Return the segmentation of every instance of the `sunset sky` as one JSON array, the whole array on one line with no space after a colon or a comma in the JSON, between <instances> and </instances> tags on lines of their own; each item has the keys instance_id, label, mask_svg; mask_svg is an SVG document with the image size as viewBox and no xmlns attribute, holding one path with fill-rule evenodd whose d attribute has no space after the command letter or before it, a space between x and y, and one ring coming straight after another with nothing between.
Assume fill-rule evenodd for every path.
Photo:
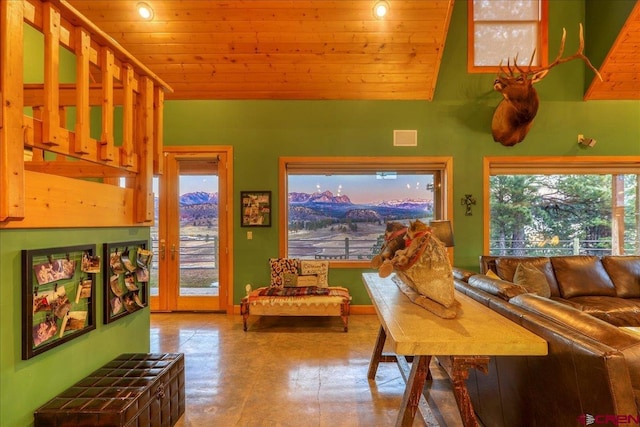
<instances>
[{"instance_id":1,"label":"sunset sky","mask_svg":"<svg viewBox=\"0 0 640 427\"><path fill-rule=\"evenodd\" d=\"M335 195L347 195L352 202L357 204L400 199L433 199L433 192L425 188L434 181L432 175L409 175L405 174L396 176L395 179L380 179L373 175L289 175L289 192L309 193L329 191ZM218 176L211 176L194 175L190 176L181 176L180 193L199 192L214 193L218 192ZM157 179L154 179L154 193L158 195ZM259 191L263 188L254 188L250 190Z\"/></svg>"},{"instance_id":2,"label":"sunset sky","mask_svg":"<svg viewBox=\"0 0 640 427\"><path fill-rule=\"evenodd\" d=\"M333 175L329 176L319 175L310 176L310 175L303 176L289 175L289 192L301 192L308 193L330 191L335 195L347 195L353 203L365 203L399 199L432 199L432 192L426 189L427 184L433 182L432 175L400 175L393 179L379 179L374 175Z\"/></svg>"}]
</instances>

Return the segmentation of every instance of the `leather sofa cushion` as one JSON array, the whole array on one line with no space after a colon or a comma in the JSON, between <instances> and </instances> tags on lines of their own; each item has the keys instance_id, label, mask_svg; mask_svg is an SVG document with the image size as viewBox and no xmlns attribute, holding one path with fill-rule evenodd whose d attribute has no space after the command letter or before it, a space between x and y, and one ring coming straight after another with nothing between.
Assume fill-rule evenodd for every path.
<instances>
[{"instance_id":1,"label":"leather sofa cushion","mask_svg":"<svg viewBox=\"0 0 640 427\"><path fill-rule=\"evenodd\" d=\"M516 270L519 264L535 267L544 273L550 288L550 292L551 296L560 296L558 285L549 257L500 257L495 260L498 275L504 280L513 282Z\"/></svg>"},{"instance_id":2,"label":"leather sofa cushion","mask_svg":"<svg viewBox=\"0 0 640 427\"><path fill-rule=\"evenodd\" d=\"M551 257L551 263L554 270L561 296L567 299L580 296L616 296L616 289L602 264L601 260L597 256L581 255L575 255L571 256L563 256Z\"/></svg>"},{"instance_id":3,"label":"leather sofa cushion","mask_svg":"<svg viewBox=\"0 0 640 427\"><path fill-rule=\"evenodd\" d=\"M626 299L617 297L601 296L581 296L565 300L563 299L558 301L568 304L585 313L607 322L615 326L640 326L640 299Z\"/></svg>"},{"instance_id":4,"label":"leather sofa cushion","mask_svg":"<svg viewBox=\"0 0 640 427\"><path fill-rule=\"evenodd\" d=\"M640 256L603 256L602 263L604 267L615 286L618 297L625 298L640 298Z\"/></svg>"},{"instance_id":5,"label":"leather sofa cushion","mask_svg":"<svg viewBox=\"0 0 640 427\"><path fill-rule=\"evenodd\" d=\"M504 280L496 279L483 275L475 275L468 278L469 285L499 297L507 301L517 295L528 292L523 286L521 286Z\"/></svg>"}]
</instances>

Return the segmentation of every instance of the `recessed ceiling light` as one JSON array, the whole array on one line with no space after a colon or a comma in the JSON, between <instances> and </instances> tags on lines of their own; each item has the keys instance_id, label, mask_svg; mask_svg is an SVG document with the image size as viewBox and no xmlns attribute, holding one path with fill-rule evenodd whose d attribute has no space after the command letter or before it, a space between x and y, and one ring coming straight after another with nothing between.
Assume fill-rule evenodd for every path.
<instances>
[{"instance_id":1,"label":"recessed ceiling light","mask_svg":"<svg viewBox=\"0 0 640 427\"><path fill-rule=\"evenodd\" d=\"M142 2L137 4L137 9L138 13L142 19L147 20L152 20L154 15L153 9L146 3Z\"/></svg>"},{"instance_id":2,"label":"recessed ceiling light","mask_svg":"<svg viewBox=\"0 0 640 427\"><path fill-rule=\"evenodd\" d=\"M374 5L373 11L374 17L378 19L382 19L388 12L390 7L388 2L387 1L381 0L382 1L377 1Z\"/></svg>"}]
</instances>

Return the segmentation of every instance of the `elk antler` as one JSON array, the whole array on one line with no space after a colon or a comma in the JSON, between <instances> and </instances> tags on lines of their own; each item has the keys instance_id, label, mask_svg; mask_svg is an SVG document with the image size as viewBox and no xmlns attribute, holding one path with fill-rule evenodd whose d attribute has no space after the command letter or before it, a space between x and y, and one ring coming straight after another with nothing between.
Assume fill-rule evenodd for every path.
<instances>
[{"instance_id":1,"label":"elk antler","mask_svg":"<svg viewBox=\"0 0 640 427\"><path fill-rule=\"evenodd\" d=\"M566 29L563 28L563 33L561 41L560 46L559 52L556 58L550 64L544 67L539 70L549 70L554 67L562 63L578 58L582 59L588 66L598 77L602 81L602 77L596 68L592 64L588 58L584 54L584 46L583 27L581 22L579 25L579 47L577 52L572 55L565 58L561 58L564 52L565 43L566 39Z\"/></svg>"},{"instance_id":2,"label":"elk antler","mask_svg":"<svg viewBox=\"0 0 640 427\"><path fill-rule=\"evenodd\" d=\"M584 54L584 46L583 27L581 22L579 25L579 47L577 52L572 55L565 58L562 58L564 51L566 39L566 30L564 27L560 45L559 52L555 59L547 66L534 69L532 69L532 64L535 57L536 50L533 51L530 61L526 70L521 69L518 65L518 58L517 53L514 59L514 66L521 76L525 77L529 77L533 74L536 74L544 71L548 71L552 68L558 65L572 60L578 58L582 59L588 66L598 77L602 81L602 77L597 69L592 64L588 58ZM510 60L508 57L507 67L508 73L503 69L502 60L499 65L499 71L498 75L502 74L506 76L513 77L515 73L511 67ZM538 80L539 82L546 74L545 72Z\"/></svg>"},{"instance_id":3,"label":"elk antler","mask_svg":"<svg viewBox=\"0 0 640 427\"><path fill-rule=\"evenodd\" d=\"M527 74L532 72L531 67L535 57L536 49L534 49L531 56L528 66L526 71L521 69L518 65L518 52L514 58L514 66L519 73L523 74ZM508 75L514 76L514 73L511 68L510 63L510 59L508 58L507 68L509 72ZM506 74L502 66L502 59L499 65L500 72Z\"/></svg>"}]
</instances>

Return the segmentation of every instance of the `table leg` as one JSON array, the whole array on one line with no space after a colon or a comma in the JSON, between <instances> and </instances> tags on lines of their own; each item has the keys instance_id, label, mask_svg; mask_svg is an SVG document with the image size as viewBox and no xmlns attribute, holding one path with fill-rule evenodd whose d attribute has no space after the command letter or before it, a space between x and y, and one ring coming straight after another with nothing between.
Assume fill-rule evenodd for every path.
<instances>
[{"instance_id":1,"label":"table leg","mask_svg":"<svg viewBox=\"0 0 640 427\"><path fill-rule=\"evenodd\" d=\"M396 423L396 427L409 427L413 425L413 421L418 408L419 403L429 371L429 364L432 356L414 356L410 373Z\"/></svg>"},{"instance_id":2,"label":"table leg","mask_svg":"<svg viewBox=\"0 0 640 427\"><path fill-rule=\"evenodd\" d=\"M386 339L386 333L381 325L380 327L376 343L370 362L368 373L368 379L372 380L376 378L375 377L379 363L380 363L384 346Z\"/></svg>"},{"instance_id":3,"label":"table leg","mask_svg":"<svg viewBox=\"0 0 640 427\"><path fill-rule=\"evenodd\" d=\"M452 356L449 360L449 364L442 365L447 372L453 384L453 392L460 412L464 427L478 427L479 425L470 398L466 384L469 374L469 369L474 368L484 373L488 372L489 357L481 356L461 357L463 356Z\"/></svg>"},{"instance_id":4,"label":"table leg","mask_svg":"<svg viewBox=\"0 0 640 427\"><path fill-rule=\"evenodd\" d=\"M243 329L246 333L247 329L247 322L249 315L249 305L248 301L241 301L240 311L243 319Z\"/></svg>"},{"instance_id":5,"label":"table leg","mask_svg":"<svg viewBox=\"0 0 640 427\"><path fill-rule=\"evenodd\" d=\"M347 302L341 304L341 317L343 322L344 328L344 332L348 332L348 317L350 313L350 304L351 303Z\"/></svg>"}]
</instances>

